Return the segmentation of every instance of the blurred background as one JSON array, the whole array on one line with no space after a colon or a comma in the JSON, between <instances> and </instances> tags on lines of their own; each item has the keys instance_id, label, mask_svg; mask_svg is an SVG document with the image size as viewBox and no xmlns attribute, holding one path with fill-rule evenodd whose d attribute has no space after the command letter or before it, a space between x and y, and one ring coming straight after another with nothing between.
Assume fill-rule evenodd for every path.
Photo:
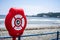
<instances>
[{"instance_id":1,"label":"blurred background","mask_svg":"<svg viewBox=\"0 0 60 40\"><path fill-rule=\"evenodd\" d=\"M25 34L36 34L36 33L39 33L40 34L40 33L46 33L46 32L55 32L60 30L60 0L0 0L0 31L1 33L0 33L0 36L6 36L6 35L9 36L7 35L8 33L7 31L3 31L3 30L6 30L6 28L5 28L5 23L4 22L5 22L5 18L9 11L9 10L12 6L13 8L21 8L24 9L24 12L27 18L27 26L25 31L23 35L25 35ZM52 38L52 37L54 38L54 37L56 37L56 35L54 35L52 36L52 35L49 35L45 38L45 36L41 37L39 36L39 37L33 37L33 38L31 37L31 38L27 38L28 40L37 40L37 39L41 39L41 40L49 40L50 38ZM26 38L22 38L26 40ZM35 38L37 38L35 39ZM28 29L28 30L27 29ZM32 29L32 30L31 30ZM39 29L39 30L38 29ZM26 31L27 30L27 31ZM31 38L32 38L32 39Z\"/></svg>"}]
</instances>

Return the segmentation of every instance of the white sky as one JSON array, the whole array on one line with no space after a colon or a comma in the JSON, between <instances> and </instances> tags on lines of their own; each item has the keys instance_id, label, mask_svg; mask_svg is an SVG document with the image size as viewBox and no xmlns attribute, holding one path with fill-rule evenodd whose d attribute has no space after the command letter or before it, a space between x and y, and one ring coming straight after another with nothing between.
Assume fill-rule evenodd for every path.
<instances>
[{"instance_id":1,"label":"white sky","mask_svg":"<svg viewBox=\"0 0 60 40\"><path fill-rule=\"evenodd\" d=\"M35 15L39 13L43 13L52 12L60 12L60 0L0 0L0 15L5 15L9 12L8 11L11 7L22 8L23 8L26 15Z\"/></svg>"}]
</instances>

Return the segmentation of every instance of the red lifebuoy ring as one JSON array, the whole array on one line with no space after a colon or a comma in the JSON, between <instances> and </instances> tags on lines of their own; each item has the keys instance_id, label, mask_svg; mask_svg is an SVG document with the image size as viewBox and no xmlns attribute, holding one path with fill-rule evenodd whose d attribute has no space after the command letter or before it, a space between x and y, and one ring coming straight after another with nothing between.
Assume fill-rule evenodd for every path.
<instances>
[{"instance_id":1,"label":"red lifebuoy ring","mask_svg":"<svg viewBox=\"0 0 60 40\"><path fill-rule=\"evenodd\" d=\"M5 24L6 28L11 36L15 37L19 36L23 34L25 27L26 29L27 20L25 14L24 16L24 12L23 9L17 9L11 8L9 11L9 12L5 19Z\"/></svg>"}]
</instances>

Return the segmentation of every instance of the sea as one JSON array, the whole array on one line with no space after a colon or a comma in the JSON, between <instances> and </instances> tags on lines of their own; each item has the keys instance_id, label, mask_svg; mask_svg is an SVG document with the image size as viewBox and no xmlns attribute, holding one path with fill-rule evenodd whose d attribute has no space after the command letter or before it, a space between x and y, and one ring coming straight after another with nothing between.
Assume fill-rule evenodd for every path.
<instances>
[{"instance_id":1,"label":"sea","mask_svg":"<svg viewBox=\"0 0 60 40\"><path fill-rule=\"evenodd\" d=\"M47 17L27 17L27 28L31 28L40 27L47 27L56 26L60 26L60 18ZM5 28L5 16L3 19L1 16L0 21L0 28Z\"/></svg>"}]
</instances>

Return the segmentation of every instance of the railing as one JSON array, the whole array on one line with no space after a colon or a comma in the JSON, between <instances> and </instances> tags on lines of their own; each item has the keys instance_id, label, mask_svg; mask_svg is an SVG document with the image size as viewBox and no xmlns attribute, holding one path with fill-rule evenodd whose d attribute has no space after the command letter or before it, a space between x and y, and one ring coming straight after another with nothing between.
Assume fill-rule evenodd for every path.
<instances>
[{"instance_id":1,"label":"railing","mask_svg":"<svg viewBox=\"0 0 60 40\"><path fill-rule=\"evenodd\" d=\"M47 33L41 34L36 34L24 35L18 37L18 40L22 40L19 38L24 37L36 36L46 35L53 34L57 34L57 37L54 39L50 39L53 40L59 40L60 38L59 37L60 33L59 35L60 32L58 31L56 32ZM9 38L13 38L10 36L0 36L0 39Z\"/></svg>"}]
</instances>

